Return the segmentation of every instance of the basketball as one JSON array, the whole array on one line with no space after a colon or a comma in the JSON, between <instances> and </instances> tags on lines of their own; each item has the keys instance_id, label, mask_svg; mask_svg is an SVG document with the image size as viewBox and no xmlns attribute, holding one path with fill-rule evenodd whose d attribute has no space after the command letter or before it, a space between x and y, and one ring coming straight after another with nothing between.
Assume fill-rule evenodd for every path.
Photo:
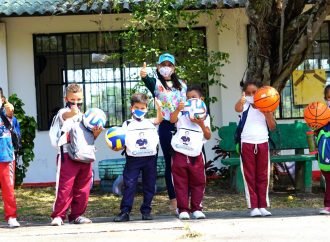
<instances>
[{"instance_id":1,"label":"basketball","mask_svg":"<svg viewBox=\"0 0 330 242\"><path fill-rule=\"evenodd\" d=\"M326 104L322 102L313 102L308 105L304 110L304 118L307 124L311 129L316 130L326 125L327 125L330 120L330 110Z\"/></svg>"},{"instance_id":2,"label":"basketball","mask_svg":"<svg viewBox=\"0 0 330 242\"><path fill-rule=\"evenodd\" d=\"M110 148L114 150L119 150L124 148L125 146L125 132L123 128L121 127L112 127L107 130L105 134L105 138L106 142L109 147Z\"/></svg>"},{"instance_id":3,"label":"basketball","mask_svg":"<svg viewBox=\"0 0 330 242\"><path fill-rule=\"evenodd\" d=\"M186 101L185 106L183 110L183 112L188 112L191 119L195 119L193 118L200 119L205 119L205 118L207 115L207 106L201 99L193 98Z\"/></svg>"},{"instance_id":4,"label":"basketball","mask_svg":"<svg viewBox=\"0 0 330 242\"><path fill-rule=\"evenodd\" d=\"M254 96L254 103L255 107L261 111L266 112L271 112L275 111L278 106L280 102L280 96L276 89L270 86L265 86L260 88L256 91L256 92Z\"/></svg>"},{"instance_id":5,"label":"basketball","mask_svg":"<svg viewBox=\"0 0 330 242\"><path fill-rule=\"evenodd\" d=\"M86 128L92 131L93 128L96 127L100 127L98 126L104 127L106 123L106 116L104 112L100 109L96 108L91 108L87 110L83 116L83 123Z\"/></svg>"}]
</instances>

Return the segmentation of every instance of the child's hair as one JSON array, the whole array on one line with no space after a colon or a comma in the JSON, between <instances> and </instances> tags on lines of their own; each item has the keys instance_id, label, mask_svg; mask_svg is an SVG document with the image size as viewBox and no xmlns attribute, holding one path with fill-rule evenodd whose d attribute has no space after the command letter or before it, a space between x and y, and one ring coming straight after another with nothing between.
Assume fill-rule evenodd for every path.
<instances>
[{"instance_id":1,"label":"child's hair","mask_svg":"<svg viewBox=\"0 0 330 242\"><path fill-rule=\"evenodd\" d=\"M328 84L324 89L324 98L326 101L326 96L327 94L330 90L330 84Z\"/></svg>"},{"instance_id":2,"label":"child's hair","mask_svg":"<svg viewBox=\"0 0 330 242\"><path fill-rule=\"evenodd\" d=\"M246 91L247 87L251 85L253 85L257 87L258 88L260 88L262 86L261 83L253 80L247 80L243 83L242 88L243 89L241 90Z\"/></svg>"},{"instance_id":3,"label":"child's hair","mask_svg":"<svg viewBox=\"0 0 330 242\"><path fill-rule=\"evenodd\" d=\"M71 93L75 93L82 92L82 90L81 86L76 83L73 83L69 85L66 87L66 94Z\"/></svg>"},{"instance_id":4,"label":"child's hair","mask_svg":"<svg viewBox=\"0 0 330 242\"><path fill-rule=\"evenodd\" d=\"M146 94L140 93L136 93L132 95L131 100L131 106L132 106L136 103L142 103L146 105L147 107L148 103L148 96Z\"/></svg>"},{"instance_id":5,"label":"child's hair","mask_svg":"<svg viewBox=\"0 0 330 242\"><path fill-rule=\"evenodd\" d=\"M203 96L203 92L201 86L196 84L192 85L191 85L187 87L187 93L191 91L196 91L199 95L201 97Z\"/></svg>"}]
</instances>

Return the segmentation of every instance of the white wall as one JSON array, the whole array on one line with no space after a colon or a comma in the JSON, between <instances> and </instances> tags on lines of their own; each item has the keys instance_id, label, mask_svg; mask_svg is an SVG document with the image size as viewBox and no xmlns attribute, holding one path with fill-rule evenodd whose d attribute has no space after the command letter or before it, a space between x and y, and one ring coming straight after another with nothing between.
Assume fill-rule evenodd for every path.
<instances>
[{"instance_id":1,"label":"white wall","mask_svg":"<svg viewBox=\"0 0 330 242\"><path fill-rule=\"evenodd\" d=\"M33 55L33 42L32 35L39 33L83 32L94 31L98 31L98 26L92 21L99 21L99 15L90 15L88 16L68 16L36 17L4 18L3 20L6 24L7 31L8 63L9 93L17 93L19 97L23 100L27 114L36 117L37 113ZM230 29L223 32L219 35L217 35L213 20L207 20L202 23L207 27L207 45L210 50L221 50L229 52L231 63L225 66L222 71L225 76L222 82L229 87L225 89L218 87L214 87L210 88L210 95L219 97L219 102L211 105L211 111L215 118L215 125L220 126L238 118L233 109L235 101L240 97L239 83L246 66L246 56L247 50L245 29L247 21L245 17L244 10L234 9L236 10L223 10L225 17L224 21ZM35 141L35 159L31 164L24 182L28 183L51 182L55 181L56 164L55 160L56 152L51 146L48 137L48 132L38 132ZM103 16L103 30L107 31L121 29L128 15L124 14L122 15L111 15ZM96 155L98 161L103 159L120 157L120 152L114 152L107 148L102 133L96 144L98 151ZM211 149L216 142L214 138L218 138L217 133L214 133L211 142L207 143L206 150L208 159L212 159L214 155ZM96 179L98 179L97 162L93 165L96 173ZM116 21L119 16L120 19Z\"/></svg>"}]
</instances>

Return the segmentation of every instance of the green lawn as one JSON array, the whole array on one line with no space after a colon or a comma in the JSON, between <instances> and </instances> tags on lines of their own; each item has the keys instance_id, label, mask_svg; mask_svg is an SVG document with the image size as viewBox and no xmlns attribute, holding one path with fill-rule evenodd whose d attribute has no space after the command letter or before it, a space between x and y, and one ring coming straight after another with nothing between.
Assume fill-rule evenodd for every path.
<instances>
[{"instance_id":1,"label":"green lawn","mask_svg":"<svg viewBox=\"0 0 330 242\"><path fill-rule=\"evenodd\" d=\"M16 190L19 218L20 221L35 222L45 222L50 221L50 215L55 196L55 188L18 188ZM205 195L204 202L205 211L241 210L246 208L246 203L243 195L237 194L225 189L229 185L221 181L213 181L208 184ZM272 192L270 196L272 208L296 208L300 207L313 208L319 208L323 206L323 193L317 185L313 187L313 193L310 194L286 192ZM121 198L109 193L104 193L100 191L99 187L95 187L92 191L89 201L89 204L85 215L89 217L112 217L119 212L119 207ZM156 195L153 202L153 214L169 214L168 201L165 191ZM139 193L135 200L133 214L139 214L139 208L142 197ZM0 208L0 214L3 214L3 205ZM293 196L293 200L288 199L289 194Z\"/></svg>"}]
</instances>

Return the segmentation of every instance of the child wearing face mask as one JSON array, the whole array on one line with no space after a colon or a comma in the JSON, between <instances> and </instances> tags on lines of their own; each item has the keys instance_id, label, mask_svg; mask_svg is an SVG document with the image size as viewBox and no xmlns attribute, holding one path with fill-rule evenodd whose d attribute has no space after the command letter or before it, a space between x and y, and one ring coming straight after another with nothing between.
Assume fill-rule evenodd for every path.
<instances>
[{"instance_id":1,"label":"child wearing face mask","mask_svg":"<svg viewBox=\"0 0 330 242\"><path fill-rule=\"evenodd\" d=\"M140 211L142 215L142 220L152 220L151 211L151 203L155 192L155 188L157 172L157 157L159 138L157 132L156 125L160 124L163 119L161 103L156 98L155 103L157 111L157 118L149 119L144 118L148 110L148 98L146 94L136 93L131 98L131 106L132 118L123 123L123 127L126 131L125 144L126 164L123 172L124 190L120 208L121 212L114 218L114 222L125 222L129 220L140 172L142 172L143 194L143 202L140 208Z\"/></svg>"},{"instance_id":2,"label":"child wearing face mask","mask_svg":"<svg viewBox=\"0 0 330 242\"><path fill-rule=\"evenodd\" d=\"M56 194L55 201L53 207L53 211L51 215L52 220L51 225L55 226L59 226L63 225L67 215L67 211L70 210L68 217L70 223L79 224L87 224L93 222L89 219L82 216L84 213L87 207L90 190L90 186L92 177L92 163L85 163L73 161L68 154L68 143L64 142L61 146L60 152L57 156ZM75 122L80 122L82 119L82 114L81 109L83 102L83 94L82 89L78 84L72 83L66 89L66 98L65 96L66 107L59 110L58 115L59 115L61 131L65 134L61 136L67 140L67 134ZM103 129L96 126L93 130L94 139L96 139Z\"/></svg>"},{"instance_id":3,"label":"child wearing face mask","mask_svg":"<svg viewBox=\"0 0 330 242\"><path fill-rule=\"evenodd\" d=\"M260 85L253 81L246 81L243 85L243 90L241 98L238 101L235 106L235 111L240 113L247 112L247 116L245 124L241 134L241 149L240 153L241 163L241 168L244 180L245 192L248 207L250 210L250 217L267 216L273 215L265 208L269 206L268 190L270 170L269 149L268 137L269 138L268 130L273 130L276 126L276 122L272 112L262 112L255 108L254 104L254 95Z\"/></svg>"},{"instance_id":4,"label":"child wearing face mask","mask_svg":"<svg viewBox=\"0 0 330 242\"><path fill-rule=\"evenodd\" d=\"M171 151L172 153L171 139L176 126L170 122L171 115L176 109L180 103L184 103L186 99L186 92L187 88L186 83L179 79L175 72L175 60L174 56L168 53L160 54L157 64L156 78L148 76L146 62L140 72L140 75L143 81L154 97L156 97L160 100L162 104L164 120L160 123L159 130L160 144L162 149L165 161L165 178L167 190L170 201L170 209L175 213L177 206L176 197L172 181L171 166Z\"/></svg>"}]
</instances>

